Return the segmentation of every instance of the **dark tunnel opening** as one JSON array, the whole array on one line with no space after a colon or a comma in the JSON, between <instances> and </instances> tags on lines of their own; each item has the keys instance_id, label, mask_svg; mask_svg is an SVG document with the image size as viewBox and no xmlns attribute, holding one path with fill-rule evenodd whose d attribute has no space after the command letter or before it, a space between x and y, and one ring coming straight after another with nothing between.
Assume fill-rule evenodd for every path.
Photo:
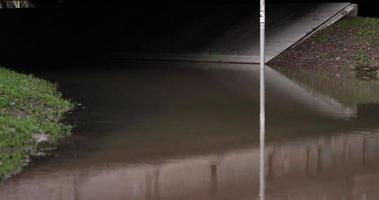
<instances>
[{"instance_id":1,"label":"dark tunnel opening","mask_svg":"<svg viewBox=\"0 0 379 200\"><path fill-rule=\"evenodd\" d=\"M67 56L74 52L85 60L93 51L106 52L110 50L115 51L132 50L138 53L148 49L155 48L156 42L169 35L174 35L185 27L198 23L205 17L212 16L216 18L221 15L223 26L219 26L215 29L205 24L201 27L208 29L207 33L215 39L235 24L243 21L246 16L255 14L258 20L259 2L242 0L234 1L206 1L202 3L194 1L176 2L169 0L158 2L146 2L130 3L110 0L78 1L62 0L58 1L40 0L34 0L35 9L0 9L0 21L6 31L1 32L0 36L3 40L3 47L0 51L3 64L8 59L12 60L14 55L47 60L67 60L65 56L63 59L62 55ZM379 13L375 7L364 1L352 1L359 4L359 16L379 16ZM279 3L306 3L327 2L329 1L317 1L301 0L293 1L267 0L267 12L270 12L270 6ZM202 48L204 41L199 41L192 44L192 48ZM169 50L174 45L179 45L173 40L166 45ZM124 43L119 43L120 39L125 39Z\"/></svg>"}]
</instances>

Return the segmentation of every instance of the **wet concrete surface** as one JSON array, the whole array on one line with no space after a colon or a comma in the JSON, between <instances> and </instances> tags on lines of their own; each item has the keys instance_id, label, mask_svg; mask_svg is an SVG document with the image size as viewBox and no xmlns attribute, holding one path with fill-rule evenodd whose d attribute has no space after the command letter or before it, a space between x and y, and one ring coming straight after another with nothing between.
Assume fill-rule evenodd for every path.
<instances>
[{"instance_id":1,"label":"wet concrete surface","mask_svg":"<svg viewBox=\"0 0 379 200\"><path fill-rule=\"evenodd\" d=\"M0 184L0 199L13 200L76 199L257 199L260 186L259 171L259 72L257 66L228 64L157 62L129 62L116 67L87 69L78 68L31 70L39 76L57 82L65 95L84 105L69 117L76 125L72 138L49 157L35 161L21 173ZM379 120L376 116L377 110L367 105L362 109L340 103L337 98L332 98L316 91L308 89L271 68L267 68L267 119L265 158L266 199L376 199L379 195L379 159Z\"/></svg>"}]
</instances>

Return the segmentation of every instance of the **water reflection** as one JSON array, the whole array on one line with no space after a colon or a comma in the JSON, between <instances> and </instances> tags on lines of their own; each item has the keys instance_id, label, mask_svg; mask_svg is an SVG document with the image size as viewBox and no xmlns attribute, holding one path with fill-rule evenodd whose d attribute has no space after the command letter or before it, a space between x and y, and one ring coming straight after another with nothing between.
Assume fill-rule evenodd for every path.
<instances>
[{"instance_id":1,"label":"water reflection","mask_svg":"<svg viewBox=\"0 0 379 200\"><path fill-rule=\"evenodd\" d=\"M33 199L121 199L128 197L135 199L226 199L240 198L244 199L258 195L258 189L263 182L258 183L259 178L262 171L257 161L260 157L260 149L252 147L246 149L225 153L220 160L213 156L196 156L172 160L157 164L111 164L102 167L88 166L83 169L59 169L48 171L37 171L26 173L3 184L0 191L3 199L25 199L25 192L33 195ZM377 178L379 174L377 161L378 153L379 131L362 134L356 133L331 137L322 137L309 140L272 144L267 146L269 160L267 169L269 199L317 199L319 193L330 199L336 199L344 197L355 199L367 191L371 191L371 196L379 195L376 190L378 185Z\"/></svg>"},{"instance_id":2,"label":"water reflection","mask_svg":"<svg viewBox=\"0 0 379 200\"><path fill-rule=\"evenodd\" d=\"M265 111L265 106L266 108L265 101L265 74L264 57L264 49L261 49L263 52L261 52L260 76L260 113L259 117L260 123L259 131L260 135L260 145L259 176L259 194L258 199L261 200L265 200L265 189L266 187L265 182L266 184L265 177L265 133L266 135L265 122L266 118ZM262 40L261 43L262 45Z\"/></svg>"},{"instance_id":3,"label":"water reflection","mask_svg":"<svg viewBox=\"0 0 379 200\"><path fill-rule=\"evenodd\" d=\"M265 161L265 126L263 125L264 126L260 128L260 159L259 164L260 162L259 171L259 179L260 177L259 184L259 195L258 199L261 200L265 200L265 192L266 184ZM260 117L262 117L261 115Z\"/></svg>"},{"instance_id":4,"label":"water reflection","mask_svg":"<svg viewBox=\"0 0 379 200\"><path fill-rule=\"evenodd\" d=\"M40 75L59 81L65 92L86 105L87 109L77 112L73 117L78 123L73 141L56 152L58 156L37 162L22 173L0 184L0 199L14 200L35 199L145 199L257 199L263 187L266 199L357 199L377 197L379 184L379 128L374 109L367 109L363 106L346 106L338 101L305 89L300 85L271 69L267 68L267 122L266 131L270 133L266 138L265 146L260 146L259 129L259 76L258 69L237 68L233 65L199 64L177 64L182 67L173 67L166 63L130 63L137 68L97 70L91 71L43 71Z\"/></svg>"}]
</instances>

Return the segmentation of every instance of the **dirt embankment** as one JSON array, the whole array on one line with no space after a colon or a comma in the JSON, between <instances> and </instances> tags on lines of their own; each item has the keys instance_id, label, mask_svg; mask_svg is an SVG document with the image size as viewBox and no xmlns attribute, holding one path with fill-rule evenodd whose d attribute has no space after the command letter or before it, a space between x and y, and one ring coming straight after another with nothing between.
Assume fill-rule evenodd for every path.
<instances>
[{"instance_id":1,"label":"dirt embankment","mask_svg":"<svg viewBox=\"0 0 379 200\"><path fill-rule=\"evenodd\" d=\"M379 79L379 19L373 18L368 18L356 17L343 20L334 25L315 34L296 46L288 50L270 62L269 65L275 68L295 68L299 67L308 68L321 68L337 76L344 71L348 71L358 79L367 80Z\"/></svg>"}]
</instances>

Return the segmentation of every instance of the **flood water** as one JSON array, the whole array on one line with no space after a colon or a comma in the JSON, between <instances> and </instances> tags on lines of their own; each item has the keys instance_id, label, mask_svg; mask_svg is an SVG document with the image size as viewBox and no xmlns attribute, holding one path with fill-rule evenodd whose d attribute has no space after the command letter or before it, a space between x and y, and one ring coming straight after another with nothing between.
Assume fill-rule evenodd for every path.
<instances>
[{"instance_id":1,"label":"flood water","mask_svg":"<svg viewBox=\"0 0 379 200\"><path fill-rule=\"evenodd\" d=\"M36 73L41 77L58 82L65 96L84 105L70 116L76 128L72 137L49 157L35 161L21 173L0 184L0 200L11 200L114 200L158 200L185 199L198 200L257 199L263 183L265 199L321 199L325 200L348 199L377 199L379 195L379 110L374 99L351 101L347 104L337 96L343 85L334 86L323 81L325 88L335 88L337 95L332 96L318 91L270 68L266 72L266 134L264 171L259 168L260 151L259 140L259 67L252 65L158 62L131 62L116 68L105 68L85 69L80 68L43 70ZM264 173L264 183L258 178Z\"/></svg>"}]
</instances>

